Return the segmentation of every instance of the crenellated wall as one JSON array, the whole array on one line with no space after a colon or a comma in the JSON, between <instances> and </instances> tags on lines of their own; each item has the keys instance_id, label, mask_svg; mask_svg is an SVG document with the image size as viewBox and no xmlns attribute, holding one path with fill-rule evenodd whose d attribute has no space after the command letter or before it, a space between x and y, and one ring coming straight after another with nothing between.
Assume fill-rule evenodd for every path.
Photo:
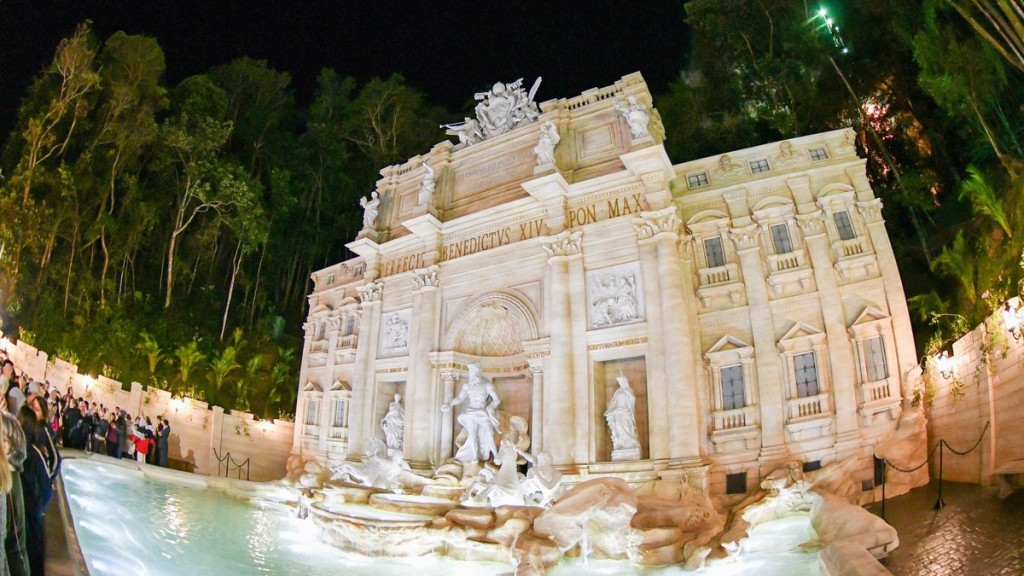
<instances>
[{"instance_id":1,"label":"crenellated wall","mask_svg":"<svg viewBox=\"0 0 1024 576\"><path fill-rule=\"evenodd\" d=\"M1024 419L1024 339L1017 341L1006 327L1002 312L996 312L985 322L953 344L952 373L945 377L933 363L930 377L935 387L929 410L929 447L942 438L955 450L967 451L981 438L979 448L962 457L946 451L943 460L943 475L946 480L990 484L999 470L1013 465L1024 466L1024 440L1019 427ZM938 475L938 457L931 462L933 477ZM1010 306L1019 306L1019 299L1013 298ZM989 364L985 362L985 349L989 349ZM990 427L982 437L987 421Z\"/></svg>"},{"instance_id":2,"label":"crenellated wall","mask_svg":"<svg viewBox=\"0 0 1024 576\"><path fill-rule=\"evenodd\" d=\"M126 391L122 383L102 376L96 377L79 373L76 366L56 357L50 358L46 353L20 341L15 344L0 338L0 347L6 351L19 371L25 372L31 380L46 381L63 395L70 385L76 397L83 397L91 403L100 403L109 409L120 407L133 417L140 415L155 418L167 418L172 430L169 441L170 459L194 463L196 473L207 475L225 475L224 465L219 463L217 457L230 453L233 462L250 461L250 480L257 481L275 480L283 477L294 434L294 423L280 420L257 421L252 414L238 411L225 412L223 408L192 399L175 399L169 391L132 382ZM231 476L238 477L232 465Z\"/></svg>"}]
</instances>

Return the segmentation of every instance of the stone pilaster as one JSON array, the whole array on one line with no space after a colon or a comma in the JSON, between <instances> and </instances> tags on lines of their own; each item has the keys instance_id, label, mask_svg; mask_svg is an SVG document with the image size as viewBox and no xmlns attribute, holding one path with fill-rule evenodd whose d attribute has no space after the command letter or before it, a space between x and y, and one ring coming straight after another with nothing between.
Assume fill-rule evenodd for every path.
<instances>
[{"instance_id":1,"label":"stone pilaster","mask_svg":"<svg viewBox=\"0 0 1024 576\"><path fill-rule=\"evenodd\" d=\"M544 379L542 427L544 432L543 445L552 456L554 464L563 467L576 467L575 445L577 432L575 397L575 374L573 358L572 325L569 282L569 259L574 256L579 259L581 232L566 232L542 240L542 246L548 255L548 288L546 292L548 319L548 331L551 339L550 348L551 352L545 372L549 376Z\"/></svg>"},{"instance_id":2,"label":"stone pilaster","mask_svg":"<svg viewBox=\"0 0 1024 576\"><path fill-rule=\"evenodd\" d=\"M864 219L874 250L880 273L882 277L894 334L900 380L903 387L907 386L908 374L917 367L917 358L909 312L901 279L891 244L884 225L881 199L875 199L857 203L858 210ZM903 390L903 397L906 398L909 390Z\"/></svg>"},{"instance_id":3,"label":"stone pilaster","mask_svg":"<svg viewBox=\"0 0 1024 576\"><path fill-rule=\"evenodd\" d=\"M531 383L531 419L529 432L531 439L530 452L536 454L544 449L543 437L544 433L543 421L544 403L544 366L550 354L550 338L545 338L524 343L524 348L532 378Z\"/></svg>"},{"instance_id":4,"label":"stone pilaster","mask_svg":"<svg viewBox=\"0 0 1024 576\"><path fill-rule=\"evenodd\" d=\"M454 431L454 409L441 413L440 440L437 447L439 451L437 462L443 462L452 457L453 453ZM450 402L455 397L455 386L458 376L455 370L442 370L440 374L443 389L442 394L442 404ZM440 405L436 408L440 410Z\"/></svg>"},{"instance_id":5,"label":"stone pilaster","mask_svg":"<svg viewBox=\"0 0 1024 576\"><path fill-rule=\"evenodd\" d=\"M817 288L828 345L832 397L836 415L837 444L851 440L859 440L855 383L856 366L848 335L843 305L831 258L823 211L798 215L797 221L804 234Z\"/></svg>"},{"instance_id":6,"label":"stone pilaster","mask_svg":"<svg viewBox=\"0 0 1024 576\"><path fill-rule=\"evenodd\" d=\"M415 270L412 279L414 284L411 332L410 336L408 372L406 386L407 403L403 445L403 451L413 468L421 469L429 467L434 438L432 433L440 415L433 401L436 395L430 356L437 346L437 327L440 323L438 277L439 267L435 265L424 269Z\"/></svg>"},{"instance_id":7,"label":"stone pilaster","mask_svg":"<svg viewBox=\"0 0 1024 576\"><path fill-rule=\"evenodd\" d=\"M358 292L361 302L361 315L359 337L356 354L352 386L352 405L350 410L348 458L360 458L365 452L366 442L372 435L374 426L372 408L376 385L374 368L377 352L377 345L381 311L381 300L383 293L383 282L377 281L368 283L358 288Z\"/></svg>"},{"instance_id":8,"label":"stone pilaster","mask_svg":"<svg viewBox=\"0 0 1024 576\"><path fill-rule=\"evenodd\" d=\"M638 237L638 244L654 244L654 258L659 281L660 310L657 314L664 319L660 324L665 378L653 392L661 405L651 410L651 423L659 419L667 425L668 438L667 455L659 446L659 456L679 460L701 459L700 441L701 437L698 380L695 368L700 365L700 358L694 355L694 328L697 318L688 316L684 277L678 250L680 222L675 205L660 210L642 213L641 218L634 219L633 224ZM655 436L655 426L651 426L650 437ZM653 394L648 382L648 395ZM651 457L656 458L653 449Z\"/></svg>"},{"instance_id":9,"label":"stone pilaster","mask_svg":"<svg viewBox=\"0 0 1024 576\"><path fill-rule=\"evenodd\" d=\"M730 229L730 234L736 246L747 299L751 325L759 393L753 395L759 400L762 447L761 459L765 461L772 460L785 451L785 438L784 434L786 393L780 360L777 352L773 320L760 250L760 226L755 223L744 227Z\"/></svg>"}]
</instances>

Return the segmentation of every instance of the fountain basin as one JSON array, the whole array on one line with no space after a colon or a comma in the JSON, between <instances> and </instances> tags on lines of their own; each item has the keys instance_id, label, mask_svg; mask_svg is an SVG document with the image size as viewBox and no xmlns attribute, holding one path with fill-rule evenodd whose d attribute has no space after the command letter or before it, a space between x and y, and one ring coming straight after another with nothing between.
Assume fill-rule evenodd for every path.
<instances>
[{"instance_id":1,"label":"fountain basin","mask_svg":"<svg viewBox=\"0 0 1024 576\"><path fill-rule=\"evenodd\" d=\"M326 502L341 503L350 503L367 504L371 496L380 493L386 493L384 490L355 483L340 481L329 481L321 491Z\"/></svg>"},{"instance_id":2,"label":"fountain basin","mask_svg":"<svg viewBox=\"0 0 1024 576\"><path fill-rule=\"evenodd\" d=\"M448 499L429 496L385 493L380 493L369 496L369 505L378 509L409 514L415 514L429 516L442 516L456 507L456 503Z\"/></svg>"}]
</instances>

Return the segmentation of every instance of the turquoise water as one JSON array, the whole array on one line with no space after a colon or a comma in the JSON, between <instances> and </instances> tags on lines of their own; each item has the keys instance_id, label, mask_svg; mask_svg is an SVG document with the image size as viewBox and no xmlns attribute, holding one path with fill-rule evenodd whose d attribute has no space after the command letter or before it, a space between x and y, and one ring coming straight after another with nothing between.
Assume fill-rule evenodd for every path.
<instances>
[{"instance_id":1,"label":"turquoise water","mask_svg":"<svg viewBox=\"0 0 1024 576\"><path fill-rule=\"evenodd\" d=\"M144 478L138 472L95 458L64 460L63 477L74 523L89 570L93 576L228 576L239 575L326 576L464 576L508 574L512 568L507 564L462 562L440 558L393 559L368 557L346 553L317 541L312 523L294 518L291 509L273 504L259 505L240 500L213 489L200 489ZM681 567L646 568L623 561L596 561L566 560L550 572L550 576L617 575L678 575L725 576L739 575L818 576L817 554L796 552L796 546L815 537L806 516L782 519L757 526L736 562L714 566L699 572L684 571Z\"/></svg>"},{"instance_id":2,"label":"turquoise water","mask_svg":"<svg viewBox=\"0 0 1024 576\"><path fill-rule=\"evenodd\" d=\"M510 571L507 565L490 563L473 564L438 558L374 559L348 554L317 541L312 524L291 516L291 510L273 505L255 506L214 490L194 488L142 478L140 474L96 459L67 459L63 465L63 477L76 530L91 576L229 576L233 575L376 576L385 574L418 575L491 575Z\"/></svg>"}]
</instances>

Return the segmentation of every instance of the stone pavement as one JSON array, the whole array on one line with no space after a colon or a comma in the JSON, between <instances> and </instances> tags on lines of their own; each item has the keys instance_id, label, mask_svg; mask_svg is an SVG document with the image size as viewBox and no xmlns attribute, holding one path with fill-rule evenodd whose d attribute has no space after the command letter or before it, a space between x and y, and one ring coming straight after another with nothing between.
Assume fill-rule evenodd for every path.
<instances>
[{"instance_id":1,"label":"stone pavement","mask_svg":"<svg viewBox=\"0 0 1024 576\"><path fill-rule=\"evenodd\" d=\"M946 506L937 511L932 509L936 501L938 485L934 480L930 485L914 490L908 494L887 500L885 518L899 532L900 546L881 562L896 576L1003 575L1024 576L1024 490L1019 490L1004 500L997 498L995 489L987 489L974 484L944 482L943 496ZM881 504L873 504L867 509L878 516L881 511Z\"/></svg>"}]
</instances>

